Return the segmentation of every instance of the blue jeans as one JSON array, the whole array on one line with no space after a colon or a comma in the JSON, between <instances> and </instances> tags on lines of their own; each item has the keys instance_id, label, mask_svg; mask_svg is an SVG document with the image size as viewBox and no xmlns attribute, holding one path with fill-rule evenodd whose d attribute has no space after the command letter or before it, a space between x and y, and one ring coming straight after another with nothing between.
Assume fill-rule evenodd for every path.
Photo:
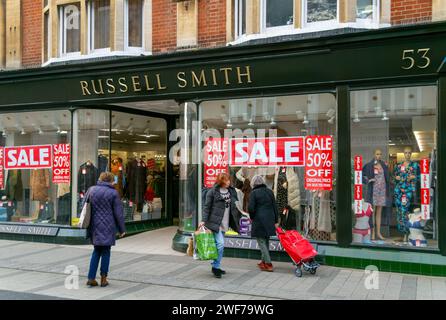
<instances>
[{"instance_id":1,"label":"blue jeans","mask_svg":"<svg viewBox=\"0 0 446 320\"><path fill-rule=\"evenodd\" d=\"M212 267L218 269L220 269L221 263L223 257L224 249L224 233L221 231L217 232L213 232L217 248L218 254L218 258L211 263Z\"/></svg>"},{"instance_id":2,"label":"blue jeans","mask_svg":"<svg viewBox=\"0 0 446 320\"><path fill-rule=\"evenodd\" d=\"M91 258L89 271L88 278L90 280L92 280L96 278L97 271L99 264L99 260L101 260L101 266L100 268L101 276L106 276L108 275L110 260L111 251L111 247L109 246L94 246L94 250L92 255Z\"/></svg>"}]
</instances>

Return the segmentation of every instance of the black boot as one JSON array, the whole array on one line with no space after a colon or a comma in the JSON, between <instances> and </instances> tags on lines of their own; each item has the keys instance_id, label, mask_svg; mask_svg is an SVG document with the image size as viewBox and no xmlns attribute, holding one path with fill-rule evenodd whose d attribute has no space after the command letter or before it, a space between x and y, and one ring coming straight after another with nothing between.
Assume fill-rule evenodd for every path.
<instances>
[{"instance_id":1,"label":"black boot","mask_svg":"<svg viewBox=\"0 0 446 320\"><path fill-rule=\"evenodd\" d=\"M212 272L216 278L221 278L222 274L222 270L220 269L212 268Z\"/></svg>"}]
</instances>

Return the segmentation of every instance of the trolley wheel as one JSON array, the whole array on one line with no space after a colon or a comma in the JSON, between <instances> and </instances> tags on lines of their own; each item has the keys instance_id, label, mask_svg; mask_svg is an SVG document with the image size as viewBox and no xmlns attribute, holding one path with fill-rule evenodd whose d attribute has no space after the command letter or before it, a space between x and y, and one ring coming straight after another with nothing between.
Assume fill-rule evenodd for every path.
<instances>
[{"instance_id":1,"label":"trolley wheel","mask_svg":"<svg viewBox=\"0 0 446 320\"><path fill-rule=\"evenodd\" d=\"M315 268L311 269L310 270L309 272L311 272L309 273L313 275L316 274L317 269Z\"/></svg>"},{"instance_id":2,"label":"trolley wheel","mask_svg":"<svg viewBox=\"0 0 446 320\"><path fill-rule=\"evenodd\" d=\"M295 271L295 272L296 277L300 277L298 278L302 277L302 271L300 267L297 267Z\"/></svg>"}]
</instances>

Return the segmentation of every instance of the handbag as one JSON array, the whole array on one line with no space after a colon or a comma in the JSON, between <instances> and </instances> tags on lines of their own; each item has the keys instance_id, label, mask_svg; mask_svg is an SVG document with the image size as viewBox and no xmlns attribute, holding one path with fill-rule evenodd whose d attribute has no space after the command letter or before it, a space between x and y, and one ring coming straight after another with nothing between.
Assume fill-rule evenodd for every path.
<instances>
[{"instance_id":1,"label":"handbag","mask_svg":"<svg viewBox=\"0 0 446 320\"><path fill-rule=\"evenodd\" d=\"M87 229L89 227L91 219L91 206L89 197L87 195L87 197L83 206L79 220L78 227L83 229Z\"/></svg>"}]
</instances>

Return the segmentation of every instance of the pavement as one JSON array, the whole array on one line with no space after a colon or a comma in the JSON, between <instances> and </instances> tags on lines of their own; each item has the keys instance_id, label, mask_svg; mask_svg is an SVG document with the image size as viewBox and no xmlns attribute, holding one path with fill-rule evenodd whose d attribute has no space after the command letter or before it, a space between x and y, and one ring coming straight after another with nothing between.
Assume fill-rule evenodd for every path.
<instances>
[{"instance_id":1,"label":"pavement","mask_svg":"<svg viewBox=\"0 0 446 320\"><path fill-rule=\"evenodd\" d=\"M333 300L381 300L446 299L446 278L411 275L381 272L375 277L362 270L321 266L315 276L304 272L303 278L297 278L294 274L294 267L289 263L274 263L275 269L273 273L260 272L257 268L257 261L237 258L224 258L223 267L228 273L221 279L217 279L212 276L209 262L195 260L171 249L171 241L176 231L175 226L120 239L112 250L111 264L109 277L110 285L104 288L89 288L85 286L92 246L72 246L0 240L0 300L29 299L44 300L48 299L127 300L141 299L146 300L258 300L262 299Z\"/></svg>"}]
</instances>

